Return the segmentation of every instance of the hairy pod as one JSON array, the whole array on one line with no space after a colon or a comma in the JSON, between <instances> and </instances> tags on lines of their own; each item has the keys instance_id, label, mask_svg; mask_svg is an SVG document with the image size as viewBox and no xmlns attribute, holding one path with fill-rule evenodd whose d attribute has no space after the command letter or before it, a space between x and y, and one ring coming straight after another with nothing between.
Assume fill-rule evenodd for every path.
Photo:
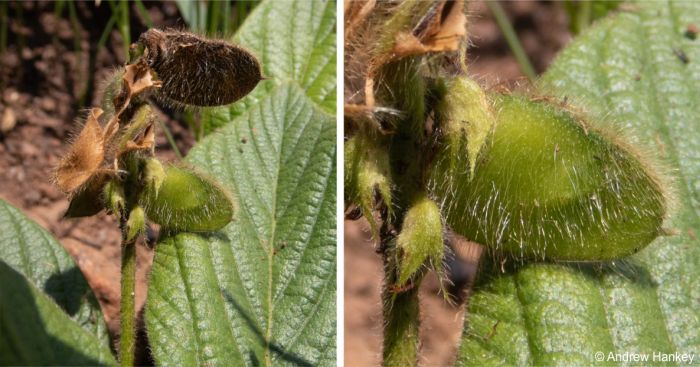
<instances>
[{"instance_id":1,"label":"hairy pod","mask_svg":"<svg viewBox=\"0 0 700 367\"><path fill-rule=\"evenodd\" d=\"M497 123L477 159L474 176L466 169L454 171L446 163L453 159L450 149L442 149L432 173L432 191L443 203L447 222L456 232L490 247L521 257L582 261L618 259L636 252L647 245L660 234L667 207L665 194L660 180L649 164L616 136L593 127L569 111L547 100L532 101L523 96L495 95ZM468 156L464 153L461 158L462 166L468 167Z\"/></svg>"},{"instance_id":2,"label":"hairy pod","mask_svg":"<svg viewBox=\"0 0 700 367\"><path fill-rule=\"evenodd\" d=\"M440 210L437 204L424 195L420 195L412 204L405 214L401 230L397 238L396 247L397 245L398 285L403 286L424 267L429 267L441 274L444 247L443 243L443 225Z\"/></svg>"},{"instance_id":3,"label":"hairy pod","mask_svg":"<svg viewBox=\"0 0 700 367\"><path fill-rule=\"evenodd\" d=\"M226 225L233 219L233 203L224 190L212 181L197 173L183 167L169 165L164 170L165 175L158 188L157 179L148 181L146 188L140 198L140 203L144 208L148 219L168 229L179 231L198 232L218 230Z\"/></svg>"},{"instance_id":4,"label":"hairy pod","mask_svg":"<svg viewBox=\"0 0 700 367\"><path fill-rule=\"evenodd\" d=\"M206 39L190 33L172 30L151 29L141 35L139 42L145 47L144 56L148 65L156 72L158 78L162 83L160 93L165 97L178 103L199 106L215 106L233 103L249 93L263 78L260 65L256 57L249 52L240 47L223 41Z\"/></svg>"}]
</instances>

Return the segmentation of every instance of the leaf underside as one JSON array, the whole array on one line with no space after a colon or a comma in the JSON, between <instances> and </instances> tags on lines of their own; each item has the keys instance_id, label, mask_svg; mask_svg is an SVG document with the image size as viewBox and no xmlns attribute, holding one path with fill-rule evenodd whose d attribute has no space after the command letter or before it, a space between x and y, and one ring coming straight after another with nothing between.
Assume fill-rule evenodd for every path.
<instances>
[{"instance_id":1,"label":"leaf underside","mask_svg":"<svg viewBox=\"0 0 700 367\"><path fill-rule=\"evenodd\" d=\"M576 39L558 58L540 82L544 89L586 108L587 113L605 120L603 124L622 131L637 145L654 153L676 178L674 185L679 197L678 204L665 224L676 234L658 239L641 252L622 261L603 264L529 264L502 274L485 275L471 299L457 365L590 365L596 363L595 352L603 352L606 359L601 364L614 365L615 361L607 359L609 352L646 354L650 359L644 365L668 365L669 361L653 360L653 353L693 353L700 356L700 244L696 237L700 232L700 98L700 41L684 37L687 26L700 18L700 2L648 2L634 5L634 9L600 22Z\"/></svg>"},{"instance_id":2,"label":"leaf underside","mask_svg":"<svg viewBox=\"0 0 700 367\"><path fill-rule=\"evenodd\" d=\"M146 308L146 323L154 357L158 365L295 365L335 365L336 275L335 242L336 133L334 116L335 86L334 3L319 1L268 1L258 5L235 38L261 58L269 79L241 103L214 111L222 128L200 141L186 159L221 184L235 200L234 221L220 231L207 234L174 234L159 241L149 282L149 296ZM316 55L327 55L331 48L333 56L321 63Z\"/></svg>"},{"instance_id":3,"label":"leaf underside","mask_svg":"<svg viewBox=\"0 0 700 367\"><path fill-rule=\"evenodd\" d=\"M51 235L12 206L0 199L0 365L15 364L66 364L70 363L95 364L109 364L114 362L108 347L107 329L99 306L82 273L65 250Z\"/></svg>"}]
</instances>

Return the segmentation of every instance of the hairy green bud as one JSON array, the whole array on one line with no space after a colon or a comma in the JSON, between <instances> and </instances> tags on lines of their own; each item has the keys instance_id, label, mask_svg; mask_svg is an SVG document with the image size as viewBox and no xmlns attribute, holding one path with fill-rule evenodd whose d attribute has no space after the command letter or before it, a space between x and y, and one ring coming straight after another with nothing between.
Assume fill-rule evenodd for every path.
<instances>
[{"instance_id":1,"label":"hairy green bud","mask_svg":"<svg viewBox=\"0 0 700 367\"><path fill-rule=\"evenodd\" d=\"M166 177L166 173L164 168L162 164L158 159L154 158L149 158L144 161L143 168L143 179L145 183L146 190L150 190L152 195L157 196L160 189Z\"/></svg>"},{"instance_id":2,"label":"hairy green bud","mask_svg":"<svg viewBox=\"0 0 700 367\"><path fill-rule=\"evenodd\" d=\"M165 176L158 189L145 189L139 203L144 207L148 219L168 229L179 231L197 232L218 230L226 225L233 219L233 203L224 190L211 180L198 173L183 167L170 165L165 168Z\"/></svg>"},{"instance_id":3,"label":"hairy green bud","mask_svg":"<svg viewBox=\"0 0 700 367\"><path fill-rule=\"evenodd\" d=\"M120 215L124 211L126 206L126 202L124 190L122 183L116 180L111 180L103 187L103 196L105 204L108 210L115 214Z\"/></svg>"},{"instance_id":4,"label":"hairy green bud","mask_svg":"<svg viewBox=\"0 0 700 367\"><path fill-rule=\"evenodd\" d=\"M130 211L125 230L126 231L125 236L126 242L130 242L136 239L137 236L145 232L146 228L145 217L144 209L140 206L136 206Z\"/></svg>"},{"instance_id":5,"label":"hairy green bud","mask_svg":"<svg viewBox=\"0 0 700 367\"><path fill-rule=\"evenodd\" d=\"M580 261L617 259L639 251L659 235L667 207L665 195L660 181L648 163L612 134L594 128L569 111L547 100L532 101L526 97L499 95L494 97L498 113L496 125L477 160L475 174L471 177L469 170L453 171L444 162L452 159L441 152L432 174L432 191L444 205L447 222L457 232L473 240L515 256ZM468 166L468 157L462 157L462 166Z\"/></svg>"},{"instance_id":6,"label":"hairy green bud","mask_svg":"<svg viewBox=\"0 0 700 367\"><path fill-rule=\"evenodd\" d=\"M441 273L443 253L443 227L440 210L437 204L424 195L421 195L406 212L401 230L397 238L397 262L399 270L398 285L403 286L415 275L419 273L422 267L427 266Z\"/></svg>"},{"instance_id":7,"label":"hairy green bud","mask_svg":"<svg viewBox=\"0 0 700 367\"><path fill-rule=\"evenodd\" d=\"M460 77L448 82L447 93L437 106L438 116L445 144L446 153L445 158L449 160L450 169L464 169L461 165L465 147L468 160L468 165L471 177L473 176L477 158L480 151L495 122L495 118L490 101L478 83L466 77Z\"/></svg>"},{"instance_id":8,"label":"hairy green bud","mask_svg":"<svg viewBox=\"0 0 700 367\"><path fill-rule=\"evenodd\" d=\"M376 206L377 192L391 213L392 203L391 189L390 166L388 152L377 144L373 139L369 139L363 135L357 135L345 143L345 186L347 191L346 196L349 201L358 205L369 222L374 236L378 236L379 228L373 217L373 211Z\"/></svg>"}]
</instances>

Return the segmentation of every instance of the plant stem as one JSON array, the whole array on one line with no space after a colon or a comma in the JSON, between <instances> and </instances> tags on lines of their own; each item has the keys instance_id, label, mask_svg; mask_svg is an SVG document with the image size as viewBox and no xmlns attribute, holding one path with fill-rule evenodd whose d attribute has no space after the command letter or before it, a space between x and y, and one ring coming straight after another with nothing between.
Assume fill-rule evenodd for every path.
<instances>
[{"instance_id":1,"label":"plant stem","mask_svg":"<svg viewBox=\"0 0 700 367\"><path fill-rule=\"evenodd\" d=\"M135 2L137 9L137 10L143 19L144 22L149 28L153 28L154 26L153 22L147 10L141 0L136 0Z\"/></svg>"},{"instance_id":2,"label":"plant stem","mask_svg":"<svg viewBox=\"0 0 700 367\"><path fill-rule=\"evenodd\" d=\"M158 122L160 126L163 130L168 141L170 145L178 159L182 160L184 158L183 157L179 149L176 144L172 134L165 123L159 119L158 118Z\"/></svg>"},{"instance_id":3,"label":"plant stem","mask_svg":"<svg viewBox=\"0 0 700 367\"><path fill-rule=\"evenodd\" d=\"M126 0L121 0L119 4L121 9L119 9L121 17L118 23L120 32L122 36L124 44L125 60L129 60L129 48L131 44L129 17L129 9L130 3Z\"/></svg>"},{"instance_id":4,"label":"plant stem","mask_svg":"<svg viewBox=\"0 0 700 367\"><path fill-rule=\"evenodd\" d=\"M136 255L136 241L123 241L122 248L121 271L121 292L120 323L121 329L119 355L121 366L130 367L134 365L134 356L136 335L135 328L135 283L136 273L135 269Z\"/></svg>"},{"instance_id":5,"label":"plant stem","mask_svg":"<svg viewBox=\"0 0 700 367\"><path fill-rule=\"evenodd\" d=\"M383 292L384 310L383 309L385 325L384 330L383 367L390 367L417 366L417 355L419 339L419 328L420 324L419 315L418 284L414 285L414 288L406 292L397 294L388 287L391 283L385 283Z\"/></svg>"},{"instance_id":6,"label":"plant stem","mask_svg":"<svg viewBox=\"0 0 700 367\"><path fill-rule=\"evenodd\" d=\"M230 4L230 0L226 0L221 3L222 9L221 8L222 14L222 23L223 35L227 36L227 37L231 35L230 26L231 11Z\"/></svg>"},{"instance_id":7,"label":"plant stem","mask_svg":"<svg viewBox=\"0 0 700 367\"><path fill-rule=\"evenodd\" d=\"M579 8L577 13L576 26L576 30L577 34L580 33L584 30L589 26L591 22L592 12L592 2L585 1L577 4Z\"/></svg>"},{"instance_id":8,"label":"plant stem","mask_svg":"<svg viewBox=\"0 0 700 367\"><path fill-rule=\"evenodd\" d=\"M492 0L488 0L486 3L493 15L513 53L519 65L522 72L533 82L536 78L536 73L515 32L505 12L499 3Z\"/></svg>"}]
</instances>

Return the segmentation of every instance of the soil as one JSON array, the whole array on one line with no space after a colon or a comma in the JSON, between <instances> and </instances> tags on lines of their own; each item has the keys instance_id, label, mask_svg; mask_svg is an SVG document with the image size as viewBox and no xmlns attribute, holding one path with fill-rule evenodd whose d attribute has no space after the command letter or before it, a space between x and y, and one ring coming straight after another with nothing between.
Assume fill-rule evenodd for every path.
<instances>
[{"instance_id":1,"label":"soil","mask_svg":"<svg viewBox=\"0 0 700 367\"><path fill-rule=\"evenodd\" d=\"M0 55L0 191L0 197L18 208L53 234L76 261L96 295L102 308L112 339L117 335L119 328L118 314L120 298L120 232L115 218L102 213L90 218L66 220L62 218L68 206L68 200L51 182L52 171L67 147L66 141L74 134L86 109L100 104L100 83L116 68L125 63L124 42L116 27L109 33L105 47L98 49L97 45L111 14L108 3L103 1L100 6L93 2L74 2L78 22L72 25L67 4L59 17L55 14L57 2L22 2L6 3L9 13L8 41L6 49ZM193 136L177 112L161 108L157 113L173 135L180 151L185 154L194 142ZM149 3L144 4L156 27L181 27L183 23L174 3ZM136 303L140 311L146 297L146 278L152 262L153 251L146 246L138 246ZM161 128L157 136L157 156L166 162L177 159ZM148 29L132 4L130 24L130 39L136 40L140 33ZM142 356L141 363L148 362L147 356Z\"/></svg>"},{"instance_id":2,"label":"soil","mask_svg":"<svg viewBox=\"0 0 700 367\"><path fill-rule=\"evenodd\" d=\"M344 337L345 341L345 367L380 366L382 343L381 288L383 274L381 256L376 253L376 244L370 239L368 222L362 220L345 222L345 321ZM567 17L560 3L519 1L502 3L535 70L540 73L546 70L558 51L571 39ZM513 87L524 82L525 78L487 7L483 2L471 2L469 6L469 32L471 43L469 73L487 87L502 86ZM464 303L444 302L436 276L431 273L421 286L419 296L421 304L421 345L420 358L422 366L448 366L454 363L464 319ZM467 301L469 287L476 271L476 262L481 250L478 244L461 242L450 275L453 282L464 284Z\"/></svg>"}]
</instances>

